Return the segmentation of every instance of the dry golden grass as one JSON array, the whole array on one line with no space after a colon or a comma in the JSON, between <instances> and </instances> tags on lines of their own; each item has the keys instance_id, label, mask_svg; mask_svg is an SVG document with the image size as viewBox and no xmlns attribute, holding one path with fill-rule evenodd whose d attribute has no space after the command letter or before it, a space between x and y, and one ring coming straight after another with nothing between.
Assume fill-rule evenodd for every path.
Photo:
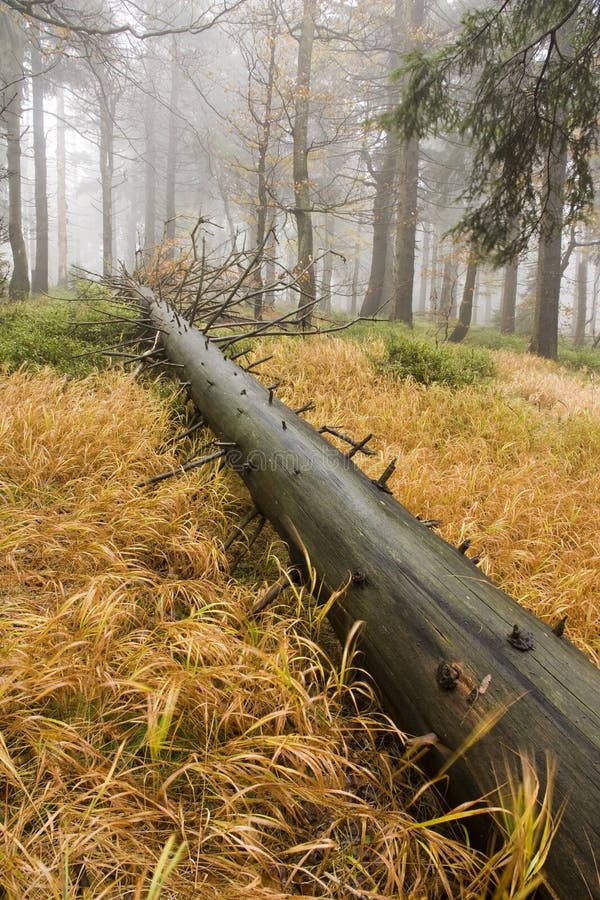
<instances>
[{"instance_id":1,"label":"dry golden grass","mask_svg":"<svg viewBox=\"0 0 600 900\"><path fill-rule=\"evenodd\" d=\"M510 594L552 624L568 613L567 633L596 663L600 663L600 547L598 531L600 492L600 420L590 406L590 388L578 377L543 361L515 354L499 353L500 377L493 389L468 388L457 391L441 386L423 386L374 373L370 359L382 354L382 343L373 340L364 350L350 341L324 339L293 343L274 342L268 349L275 354L267 379L284 381L278 395L295 406L314 398L317 409L309 415L313 423L337 426L360 438L373 431L379 456L360 460L361 467L371 475L379 474L390 459L397 456L397 468L389 484L398 498L412 513L442 520L442 536L456 545L468 537L483 557L482 568Z\"/></svg>"},{"instance_id":2,"label":"dry golden grass","mask_svg":"<svg viewBox=\"0 0 600 900\"><path fill-rule=\"evenodd\" d=\"M494 355L497 369L499 385L508 397L516 396L528 401L541 410L553 413L563 418L574 413L586 413L592 416L600 416L600 387L597 383L597 374L592 371L586 372L569 371L553 362L541 359L532 355L515 353L510 351L497 351Z\"/></svg>"},{"instance_id":3,"label":"dry golden grass","mask_svg":"<svg viewBox=\"0 0 600 900\"><path fill-rule=\"evenodd\" d=\"M551 830L533 775L500 814L507 837L489 860L457 839L456 826L482 804L441 815L419 783L420 802L414 803L415 764L402 755L402 735L372 707L369 685L349 674L347 657L336 669L314 641L320 622L300 591L288 616L271 610L256 623L247 614L257 593L230 577L222 548L237 502L226 477L208 468L143 491L134 486L140 478L172 467L177 460L167 441L171 428L168 405L118 372L74 383L47 373L32 378L21 372L0 379L0 589L0 893L9 898L210 898L361 897L446 898L525 897L534 889ZM329 420L342 418L360 429L368 423L398 440L400 410L406 426L402 450L421 465L417 440L407 438L411 414L418 417L422 395L394 385L389 405L374 421L365 402L366 385L375 391L366 361L348 344L325 343L318 349L331 368L327 377L338 406L319 410ZM299 344L287 378L314 378L313 390L328 388L322 367L308 348Z\"/></svg>"}]
</instances>

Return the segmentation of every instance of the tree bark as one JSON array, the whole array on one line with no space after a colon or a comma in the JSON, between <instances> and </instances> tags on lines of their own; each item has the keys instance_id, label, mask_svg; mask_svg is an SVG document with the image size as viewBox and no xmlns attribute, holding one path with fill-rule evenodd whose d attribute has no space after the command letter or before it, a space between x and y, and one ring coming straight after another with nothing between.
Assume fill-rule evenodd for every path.
<instances>
[{"instance_id":1,"label":"tree bark","mask_svg":"<svg viewBox=\"0 0 600 900\"><path fill-rule=\"evenodd\" d=\"M150 260L154 254L157 242L156 237L156 103L153 93L149 90L144 99L144 120L145 142L144 171L144 257L146 261Z\"/></svg>"},{"instance_id":2,"label":"tree bark","mask_svg":"<svg viewBox=\"0 0 600 900\"><path fill-rule=\"evenodd\" d=\"M400 154L401 168L398 180L399 192L397 219L394 277L393 318L399 320L412 327L413 321L413 304L416 232L418 208L419 140L414 136L404 143ZM416 33L424 25L425 11L425 0L407 0L407 26L408 38L407 47L414 46Z\"/></svg>"},{"instance_id":3,"label":"tree bark","mask_svg":"<svg viewBox=\"0 0 600 900\"><path fill-rule=\"evenodd\" d=\"M13 300L23 299L29 296L30 287L27 254L23 231L21 181L21 132L22 110L22 69L15 72L13 83L4 95L5 110L4 117L6 125L9 215L8 230L13 262L13 267L9 287L9 297ZM22 49L19 57L22 64Z\"/></svg>"},{"instance_id":4,"label":"tree bark","mask_svg":"<svg viewBox=\"0 0 600 900\"><path fill-rule=\"evenodd\" d=\"M467 802L497 788L508 767L517 778L519 753L527 753L535 761L541 780L547 751L557 759L555 799L567 804L545 867L549 883L562 899L584 895L600 898L594 854L600 844L600 713L600 672L571 644L523 608L485 577L471 561L420 523L262 385L221 354L218 348L143 288L154 327L158 328L169 360L183 367L179 371L204 418L219 438L235 443L229 460L245 482L256 505L290 547L293 564L305 569L305 554L318 574L321 597L346 586L329 615L342 640L355 621L362 621L359 665L371 672L380 690L383 703L400 727L416 735L435 734L435 744L428 761L436 768L458 752L450 770L449 796ZM478 727L481 737L464 750L464 744ZM534 649L524 653L507 638L519 643L519 638Z\"/></svg>"},{"instance_id":5,"label":"tree bark","mask_svg":"<svg viewBox=\"0 0 600 900\"><path fill-rule=\"evenodd\" d=\"M357 230L355 239L351 286L350 311L352 317L356 316L358 309L358 289L360 270L360 252L361 248L360 231Z\"/></svg>"},{"instance_id":6,"label":"tree bark","mask_svg":"<svg viewBox=\"0 0 600 900\"><path fill-rule=\"evenodd\" d=\"M113 269L113 245L114 241L113 218L113 187L114 165L114 116L115 108L102 85L98 91L100 122L99 162L100 166L102 205L102 233L103 277L110 277Z\"/></svg>"},{"instance_id":7,"label":"tree bark","mask_svg":"<svg viewBox=\"0 0 600 900\"><path fill-rule=\"evenodd\" d=\"M506 334L514 334L515 328L515 318L518 275L518 262L511 262L505 268L501 301L500 324L500 332Z\"/></svg>"},{"instance_id":8,"label":"tree bark","mask_svg":"<svg viewBox=\"0 0 600 900\"><path fill-rule=\"evenodd\" d=\"M459 311L459 320L448 340L457 343L461 342L468 333L471 323L473 307L473 302L478 264L477 260L472 256L470 256L468 263L462 298Z\"/></svg>"},{"instance_id":9,"label":"tree bark","mask_svg":"<svg viewBox=\"0 0 600 900\"><path fill-rule=\"evenodd\" d=\"M168 140L166 172L165 225L165 237L167 246L164 256L168 259L173 259L175 255L176 215L176 180L177 158L177 115L179 91L179 76L177 56L178 48L176 35L173 34L171 48L171 78L168 120Z\"/></svg>"},{"instance_id":10,"label":"tree bark","mask_svg":"<svg viewBox=\"0 0 600 900\"><path fill-rule=\"evenodd\" d=\"M578 256L577 269L577 293L573 340L574 345L577 349L583 347L585 342L585 333L587 310L587 257L584 249L580 248Z\"/></svg>"},{"instance_id":11,"label":"tree bark","mask_svg":"<svg viewBox=\"0 0 600 900\"><path fill-rule=\"evenodd\" d=\"M369 280L360 312L361 316L373 316L380 312L385 303L384 290L390 233L393 209L393 190L398 158L398 142L395 134L390 132L386 137L386 141L382 156L381 169L377 172L371 171L375 184L375 193L373 211L373 234Z\"/></svg>"},{"instance_id":12,"label":"tree bark","mask_svg":"<svg viewBox=\"0 0 600 900\"><path fill-rule=\"evenodd\" d=\"M267 70L265 87L264 108L262 119L257 123L258 129L257 190L257 217L255 246L257 253L265 242L267 217L269 206L267 161L271 137L273 95L275 83L277 36L277 11L274 3L269 3L269 10L270 25L268 35L269 56ZM256 320L260 320L262 316L263 298L261 292L264 282L261 257L258 261L254 278L253 289L257 291L254 303L254 316Z\"/></svg>"},{"instance_id":13,"label":"tree bark","mask_svg":"<svg viewBox=\"0 0 600 900\"><path fill-rule=\"evenodd\" d=\"M325 241L321 288L321 297L320 304L324 313L328 315L331 311L331 288L333 272L333 257L331 251L335 233L335 220L332 215L326 213L324 216L325 221L324 225Z\"/></svg>"},{"instance_id":14,"label":"tree bark","mask_svg":"<svg viewBox=\"0 0 600 900\"><path fill-rule=\"evenodd\" d=\"M297 272L302 274L299 283L300 297L299 308L314 303L316 296L316 285L313 250L313 232L308 164L308 127L310 104L310 89L317 0L304 0L303 11L298 50L297 73L295 89L295 111L293 127L293 170L295 203L294 212L297 229ZM306 323L310 318L311 308L301 315Z\"/></svg>"},{"instance_id":15,"label":"tree bark","mask_svg":"<svg viewBox=\"0 0 600 900\"><path fill-rule=\"evenodd\" d=\"M60 83L57 87L57 142L56 146L57 186L57 243L58 271L57 280L59 285L63 286L67 284L68 272L67 206L66 185L66 158L65 125L64 90Z\"/></svg>"},{"instance_id":16,"label":"tree bark","mask_svg":"<svg viewBox=\"0 0 600 900\"><path fill-rule=\"evenodd\" d=\"M35 206L36 220L35 233L36 237L35 266L32 273L32 292L37 293L48 293L48 239L49 235L48 220L47 171L46 137L44 127L44 79L42 73L42 62L39 49L34 41L31 46L33 126L34 171L35 175Z\"/></svg>"},{"instance_id":17,"label":"tree bark","mask_svg":"<svg viewBox=\"0 0 600 900\"><path fill-rule=\"evenodd\" d=\"M427 302L427 290L429 278L429 263L431 240L431 229L424 226L424 233L422 254L421 261L421 269L419 293L419 297L417 311L421 314L425 314Z\"/></svg>"}]
</instances>

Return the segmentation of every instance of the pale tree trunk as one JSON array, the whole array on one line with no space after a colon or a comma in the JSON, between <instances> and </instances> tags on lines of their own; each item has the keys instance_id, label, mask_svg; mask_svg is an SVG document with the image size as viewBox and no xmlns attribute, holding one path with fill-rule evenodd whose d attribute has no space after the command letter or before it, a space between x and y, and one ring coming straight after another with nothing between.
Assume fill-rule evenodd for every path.
<instances>
[{"instance_id":1,"label":"pale tree trunk","mask_svg":"<svg viewBox=\"0 0 600 900\"><path fill-rule=\"evenodd\" d=\"M577 298L576 302L573 341L575 347L580 348L584 346L585 340L585 332L587 309L587 285L588 281L587 274L588 265L587 256L583 248L580 248L578 256L577 269Z\"/></svg>"},{"instance_id":2,"label":"pale tree trunk","mask_svg":"<svg viewBox=\"0 0 600 900\"><path fill-rule=\"evenodd\" d=\"M258 140L257 183L257 217L255 245L257 253L265 242L266 234L266 226L269 204L267 170L267 162L271 133L272 106L276 67L277 27L277 12L273 2L269 7L269 14L271 22L268 36L269 50L269 58L265 88L264 113L262 120L257 123L259 135ZM260 292L264 284L262 270L262 258L265 254L261 254L261 259L258 260L252 283L253 289L257 292L254 301L254 313L255 319L260 320L262 315L263 297Z\"/></svg>"},{"instance_id":3,"label":"pale tree trunk","mask_svg":"<svg viewBox=\"0 0 600 900\"><path fill-rule=\"evenodd\" d=\"M478 268L478 263L475 257L471 255L469 258L461 302L459 312L458 322L450 336L449 341L457 343L462 341L467 334L471 325L475 287Z\"/></svg>"},{"instance_id":4,"label":"pale tree trunk","mask_svg":"<svg viewBox=\"0 0 600 900\"><path fill-rule=\"evenodd\" d=\"M412 326L416 231L418 206L419 140L414 137L405 142L400 155L399 190L396 235L396 249L394 275L393 318ZM423 26L425 15L425 0L407 0L407 13L408 47L414 45L417 32Z\"/></svg>"},{"instance_id":5,"label":"pale tree trunk","mask_svg":"<svg viewBox=\"0 0 600 900\"><path fill-rule=\"evenodd\" d=\"M145 97L144 107L145 152L144 165L144 256L146 261L150 260L155 252L156 242L156 100L149 90Z\"/></svg>"},{"instance_id":6,"label":"pale tree trunk","mask_svg":"<svg viewBox=\"0 0 600 900\"><path fill-rule=\"evenodd\" d=\"M439 307L439 235L434 232L433 241L433 245L431 257L431 275L429 293L429 312L434 315L437 314Z\"/></svg>"},{"instance_id":7,"label":"pale tree trunk","mask_svg":"<svg viewBox=\"0 0 600 900\"><path fill-rule=\"evenodd\" d=\"M421 275L419 293L418 305L417 309L420 314L426 313L426 304L427 290L429 279L429 269L431 241L431 229L424 227L424 232L423 247L421 263Z\"/></svg>"},{"instance_id":8,"label":"pale tree trunk","mask_svg":"<svg viewBox=\"0 0 600 900\"><path fill-rule=\"evenodd\" d=\"M513 334L515 330L515 319L518 273L518 262L512 262L507 264L505 268L503 286L501 299L500 320L500 332L506 334Z\"/></svg>"},{"instance_id":9,"label":"pale tree trunk","mask_svg":"<svg viewBox=\"0 0 600 900\"><path fill-rule=\"evenodd\" d=\"M177 115L179 91L179 75L177 59L177 39L173 34L171 48L171 78L168 120L168 141L166 170L165 237L167 245L165 254L166 258L174 258L175 254L176 218L176 180L177 158Z\"/></svg>"},{"instance_id":10,"label":"pale tree trunk","mask_svg":"<svg viewBox=\"0 0 600 900\"><path fill-rule=\"evenodd\" d=\"M48 290L48 215L46 138L44 128L44 81L42 73L42 62L39 50L34 41L31 46L32 80L33 136L35 187L35 212L36 216L35 235L35 266L32 273L32 292L45 294Z\"/></svg>"},{"instance_id":11,"label":"pale tree trunk","mask_svg":"<svg viewBox=\"0 0 600 900\"><path fill-rule=\"evenodd\" d=\"M267 287L274 284L276 279L276 243L275 239L276 215L274 211L269 224L270 237L267 239L267 243L265 249L265 269L264 273L265 285ZM275 303L275 295L272 289L265 291L263 299L263 308L271 309Z\"/></svg>"},{"instance_id":12,"label":"pale tree trunk","mask_svg":"<svg viewBox=\"0 0 600 900\"><path fill-rule=\"evenodd\" d=\"M13 260L13 268L9 286L9 297L14 300L26 298L29 294L30 287L26 246L23 233L21 182L21 127L22 105L22 80L18 72L14 84L10 86L11 98L5 98L8 105L4 113L6 126L9 216L9 239Z\"/></svg>"},{"instance_id":13,"label":"pale tree trunk","mask_svg":"<svg viewBox=\"0 0 600 900\"><path fill-rule=\"evenodd\" d=\"M326 314L329 314L331 310L331 287L333 271L333 257L331 251L335 233L335 220L332 215L326 213L324 217L325 221L325 253L323 263L321 289L321 307Z\"/></svg>"},{"instance_id":14,"label":"pale tree trunk","mask_svg":"<svg viewBox=\"0 0 600 900\"><path fill-rule=\"evenodd\" d=\"M449 318L453 313L455 302L454 292L457 278L455 253L453 248L448 248L445 255L443 266L441 291L439 305L439 311L442 316Z\"/></svg>"},{"instance_id":15,"label":"pale tree trunk","mask_svg":"<svg viewBox=\"0 0 600 900\"><path fill-rule=\"evenodd\" d=\"M293 127L293 169L295 204L294 213L297 229L297 273L302 273L299 283L300 296L299 308L315 302L316 290L313 249L313 231L308 163L308 126L310 103L310 89L317 0L304 0L303 11L298 50L297 73L295 89L295 111ZM311 307L302 314L302 321L309 323Z\"/></svg>"},{"instance_id":16,"label":"pale tree trunk","mask_svg":"<svg viewBox=\"0 0 600 900\"><path fill-rule=\"evenodd\" d=\"M114 106L105 94L102 88L99 93L100 117L100 165L102 204L102 236L103 276L111 276L113 268L113 244L114 240L113 217L113 186L114 164Z\"/></svg>"},{"instance_id":17,"label":"pale tree trunk","mask_svg":"<svg viewBox=\"0 0 600 900\"><path fill-rule=\"evenodd\" d=\"M58 260L58 284L63 286L67 284L68 270L67 210L66 183L66 157L65 124L64 90L62 85L57 85L57 132L56 155L57 179L57 238Z\"/></svg>"},{"instance_id":18,"label":"pale tree trunk","mask_svg":"<svg viewBox=\"0 0 600 900\"><path fill-rule=\"evenodd\" d=\"M361 247L360 232L361 231L357 230L354 247L354 256L351 287L351 305L350 312L353 317L358 313L358 292L360 269L360 249Z\"/></svg>"}]
</instances>

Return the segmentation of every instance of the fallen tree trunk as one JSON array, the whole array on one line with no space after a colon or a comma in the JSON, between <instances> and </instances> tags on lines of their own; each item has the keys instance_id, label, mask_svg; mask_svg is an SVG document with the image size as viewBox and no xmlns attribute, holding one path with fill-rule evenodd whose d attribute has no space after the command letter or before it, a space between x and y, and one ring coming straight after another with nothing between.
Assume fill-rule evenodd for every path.
<instances>
[{"instance_id":1,"label":"fallen tree trunk","mask_svg":"<svg viewBox=\"0 0 600 900\"><path fill-rule=\"evenodd\" d=\"M218 438L234 444L228 459L243 478L257 507L289 545L295 566L303 563L303 546L327 591L348 584L342 599L332 608L331 619L342 638L356 619L365 622L359 644L365 668L373 675L384 704L401 729L419 735L434 732L438 740L430 752L435 763L443 766L479 727L481 738L457 757L451 767L450 788L452 799L470 800L495 789L509 769L519 772L519 754L529 754L542 778L547 751L557 760L555 798L566 807L545 868L549 887L565 900L580 894L600 898L598 874L594 857L600 847L600 673L574 646L520 606L482 574L471 561L424 526L334 447L251 376L225 357L215 344L142 288L150 316L171 362L177 365L195 403Z\"/></svg>"}]
</instances>

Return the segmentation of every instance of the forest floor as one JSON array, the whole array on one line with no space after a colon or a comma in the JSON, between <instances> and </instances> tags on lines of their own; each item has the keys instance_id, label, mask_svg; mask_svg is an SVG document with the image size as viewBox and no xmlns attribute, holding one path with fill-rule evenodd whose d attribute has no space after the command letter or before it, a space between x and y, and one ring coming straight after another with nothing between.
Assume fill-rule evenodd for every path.
<instances>
[{"instance_id":1,"label":"forest floor","mask_svg":"<svg viewBox=\"0 0 600 900\"><path fill-rule=\"evenodd\" d=\"M434 787L420 775L418 754L377 708L369 683L352 666L351 649L328 652L321 613L301 589L290 591L257 619L249 615L254 602L279 575L283 548L266 528L252 548L237 527L251 506L243 488L229 472L206 468L142 489L137 482L182 463L207 436L176 444L171 438L185 426L186 409L169 384L139 384L120 369L65 376L55 369L7 371L0 379L0 548L0 644L0 884L7 898L284 898L288 897L525 898L535 889L535 778L529 780L529 804L506 812L503 840L483 854L464 840L463 818L494 806L495 798L445 813L438 804ZM373 431L376 454L361 464L371 475L397 456L390 487L410 512L442 520L441 534L455 545L468 537L486 572L519 601L553 624L567 614L567 634L597 665L600 660L598 520L600 416L593 376L504 350L493 354L497 376L461 389L400 379L381 364L385 350L379 336L359 342L329 338L271 342L262 378L281 380L280 399L298 406L312 398L311 422L336 426L358 437Z\"/></svg>"}]
</instances>

